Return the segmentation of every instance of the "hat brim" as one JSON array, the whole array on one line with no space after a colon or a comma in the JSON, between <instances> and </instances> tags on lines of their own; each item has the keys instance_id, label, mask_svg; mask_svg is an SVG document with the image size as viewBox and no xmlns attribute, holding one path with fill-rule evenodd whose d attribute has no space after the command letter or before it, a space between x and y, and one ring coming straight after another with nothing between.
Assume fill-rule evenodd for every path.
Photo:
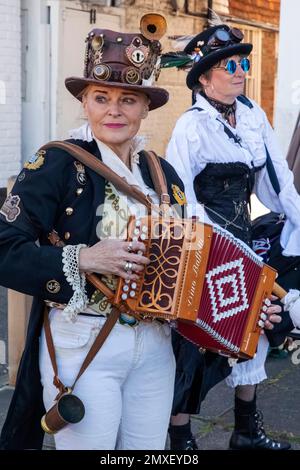
<instances>
[{"instance_id":1,"label":"hat brim","mask_svg":"<svg viewBox=\"0 0 300 470\"><path fill-rule=\"evenodd\" d=\"M242 43L228 46L226 48L222 48L210 53L206 56L202 57L198 62L194 64L192 68L189 72L187 76L186 81L188 88L193 89L199 84L199 78L202 74L210 69L210 68L221 60L225 58L240 54L245 55L249 55L252 50L253 45L249 43Z\"/></svg>"},{"instance_id":2,"label":"hat brim","mask_svg":"<svg viewBox=\"0 0 300 470\"><path fill-rule=\"evenodd\" d=\"M76 98L80 101L82 100L81 92L90 84L93 85L97 85L101 87L120 88L128 90L136 91L141 92L148 96L150 102L149 106L149 110L153 110L158 108L162 106L167 103L169 99L169 95L168 91L162 88L156 87L150 87L139 85L134 85L123 83L112 82L95 80L91 79L87 79L76 77L70 77L65 79L65 85L69 92Z\"/></svg>"}]
</instances>

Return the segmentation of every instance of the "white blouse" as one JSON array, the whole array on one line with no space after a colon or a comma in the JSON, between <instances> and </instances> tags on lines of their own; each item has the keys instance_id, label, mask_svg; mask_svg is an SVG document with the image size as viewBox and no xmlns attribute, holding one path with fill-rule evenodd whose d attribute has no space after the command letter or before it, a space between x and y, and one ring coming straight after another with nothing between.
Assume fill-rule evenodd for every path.
<instances>
[{"instance_id":1,"label":"white blouse","mask_svg":"<svg viewBox=\"0 0 300 470\"><path fill-rule=\"evenodd\" d=\"M259 167L266 162L265 143L271 157L279 182L281 191L277 197L269 178L266 166L256 174L254 191L260 201L272 211L285 214L287 219L281 234L281 244L283 248L283 254L287 256L295 256L300 255L300 198L293 184L293 174L289 169L286 161L279 149L275 134L263 110L252 99L253 109L237 100L236 119L236 128L232 128L227 122L223 120L222 115L202 96L198 93L196 102L191 108L201 107L203 111L194 110L186 112L178 119L168 146L166 158L173 166L185 184L185 192L189 206L188 215L203 213L203 208L197 201L193 186L194 179L205 167L207 163L227 163L242 162L251 167ZM240 138L241 146L237 143L224 132L224 126L216 119L219 118L235 134Z\"/></svg>"}]
</instances>

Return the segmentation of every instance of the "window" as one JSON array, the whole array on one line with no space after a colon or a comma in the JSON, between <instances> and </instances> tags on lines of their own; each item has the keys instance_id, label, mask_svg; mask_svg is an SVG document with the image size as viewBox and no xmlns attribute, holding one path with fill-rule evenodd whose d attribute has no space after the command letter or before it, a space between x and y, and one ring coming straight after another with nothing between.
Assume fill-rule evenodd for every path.
<instances>
[{"instance_id":1,"label":"window","mask_svg":"<svg viewBox=\"0 0 300 470\"><path fill-rule=\"evenodd\" d=\"M242 30L244 34L244 42L253 44L253 49L250 55L251 65L250 71L247 73L246 77L245 92L246 96L256 101L260 106L261 102L261 59L262 55L261 51L262 43L262 31L256 28L244 25L235 24L231 25L238 28Z\"/></svg>"}]
</instances>

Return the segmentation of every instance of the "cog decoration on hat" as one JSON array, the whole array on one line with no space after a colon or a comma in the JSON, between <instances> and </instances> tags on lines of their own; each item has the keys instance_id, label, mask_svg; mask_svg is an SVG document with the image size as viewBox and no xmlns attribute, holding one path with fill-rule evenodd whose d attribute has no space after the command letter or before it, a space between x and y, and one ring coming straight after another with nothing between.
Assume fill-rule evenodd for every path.
<instances>
[{"instance_id":1,"label":"cog decoration on hat","mask_svg":"<svg viewBox=\"0 0 300 470\"><path fill-rule=\"evenodd\" d=\"M123 81L128 83L131 84L136 84L140 82L141 80L141 76L139 71L134 67L128 67L122 71L122 77Z\"/></svg>"},{"instance_id":2,"label":"cog decoration on hat","mask_svg":"<svg viewBox=\"0 0 300 470\"><path fill-rule=\"evenodd\" d=\"M160 72L160 58L162 49L159 40L166 32L166 20L162 15L156 14L147 14L142 17L140 24L141 35L129 35L118 33L114 36L114 32L106 30L94 30L89 33L86 39L86 46L84 68L84 77L87 78L91 77L100 81L119 81L134 85L141 84L151 86L153 82L157 80ZM114 50L114 54L109 51ZM113 63L117 63L117 68Z\"/></svg>"}]
</instances>

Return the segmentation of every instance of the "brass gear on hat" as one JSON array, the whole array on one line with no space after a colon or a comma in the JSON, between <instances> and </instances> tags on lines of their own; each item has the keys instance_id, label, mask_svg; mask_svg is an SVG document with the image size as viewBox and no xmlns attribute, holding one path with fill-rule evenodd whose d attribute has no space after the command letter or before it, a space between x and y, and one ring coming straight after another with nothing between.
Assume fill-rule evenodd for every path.
<instances>
[{"instance_id":1,"label":"brass gear on hat","mask_svg":"<svg viewBox=\"0 0 300 470\"><path fill-rule=\"evenodd\" d=\"M129 67L122 71L122 81L131 84L138 84L141 80L141 75L139 71L134 67Z\"/></svg>"}]
</instances>

